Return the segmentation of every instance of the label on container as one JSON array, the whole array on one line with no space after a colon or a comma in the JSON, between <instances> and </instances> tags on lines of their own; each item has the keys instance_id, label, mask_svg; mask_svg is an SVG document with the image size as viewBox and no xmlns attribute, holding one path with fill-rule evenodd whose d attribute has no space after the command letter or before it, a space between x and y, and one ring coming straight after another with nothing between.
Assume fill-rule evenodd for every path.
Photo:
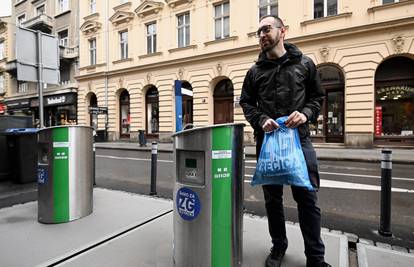
<instances>
[{"instance_id":1,"label":"label on container","mask_svg":"<svg viewBox=\"0 0 414 267\"><path fill-rule=\"evenodd\" d=\"M176 206L178 213L182 219L189 221L194 220L198 216L201 209L201 203L198 196L195 192L188 188L182 187L184 188L180 188L177 192L176 199Z\"/></svg>"}]
</instances>

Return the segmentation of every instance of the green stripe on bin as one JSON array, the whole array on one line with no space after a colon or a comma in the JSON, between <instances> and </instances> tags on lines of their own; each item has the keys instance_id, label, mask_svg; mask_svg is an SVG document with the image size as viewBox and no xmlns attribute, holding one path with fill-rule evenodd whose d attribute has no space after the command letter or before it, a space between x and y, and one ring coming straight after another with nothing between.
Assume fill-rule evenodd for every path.
<instances>
[{"instance_id":1,"label":"green stripe on bin","mask_svg":"<svg viewBox=\"0 0 414 267\"><path fill-rule=\"evenodd\" d=\"M213 152L212 167L212 216L211 259L212 267L230 267L232 262L231 229L231 212L232 172L231 151L230 154L230 158L228 153L232 148L231 127L219 127L212 129L212 148ZM224 153L225 156L214 157L214 153Z\"/></svg>"},{"instance_id":2,"label":"green stripe on bin","mask_svg":"<svg viewBox=\"0 0 414 267\"><path fill-rule=\"evenodd\" d=\"M68 128L57 128L53 130L53 174L54 210L54 219L56 223L61 222L65 222L69 221L69 154L68 156L69 150L67 144L69 139L68 132ZM67 143L60 145L54 145L60 143L58 142Z\"/></svg>"}]
</instances>

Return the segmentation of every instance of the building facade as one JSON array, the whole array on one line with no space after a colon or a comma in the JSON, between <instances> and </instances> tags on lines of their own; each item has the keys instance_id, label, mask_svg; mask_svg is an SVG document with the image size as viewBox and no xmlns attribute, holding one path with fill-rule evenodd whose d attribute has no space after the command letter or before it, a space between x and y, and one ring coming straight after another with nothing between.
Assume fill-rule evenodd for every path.
<instances>
[{"instance_id":1,"label":"building facade","mask_svg":"<svg viewBox=\"0 0 414 267\"><path fill-rule=\"evenodd\" d=\"M303 1L293 8L288 0L151 0L140 0L128 1L112 0L98 1L80 1L80 59L78 81L78 123L92 125L108 132L110 140L125 139L136 139L139 131L143 130L149 136L168 141L175 130L175 101L174 86L179 82L183 88L183 123L192 123L197 126L231 122L245 122L242 110L238 104L245 73L257 58L259 51L258 40L255 34L260 16L267 14L280 15L287 28L287 41L296 44L303 52L314 60L327 96L318 122L311 126L311 135L316 142L336 143L352 146L367 146L386 144L414 145L414 1L380 0L323 0ZM246 141L253 141L251 128L246 126ZM102 112L95 111L102 107Z\"/></svg>"},{"instance_id":2,"label":"building facade","mask_svg":"<svg viewBox=\"0 0 414 267\"><path fill-rule=\"evenodd\" d=\"M78 0L12 0L12 11L10 27L11 35L9 46L9 56L7 59L6 70L9 74L10 80L9 88L4 96L8 114L23 115L28 115L33 117L34 124L39 124L39 110L38 87L37 83L29 82L18 80L15 50L15 32L17 26L53 35L57 37L59 42L59 56L60 84L56 85L49 84L45 86L43 91L44 115L44 122L45 126L51 126L77 123L77 83L75 77L76 73L77 75L79 52L78 48L79 38Z\"/></svg>"},{"instance_id":3,"label":"building facade","mask_svg":"<svg viewBox=\"0 0 414 267\"><path fill-rule=\"evenodd\" d=\"M10 26L10 16L6 16L4 17L0 17L0 115L6 114L6 106L4 102L4 97L10 86L10 79L7 72L5 71L6 67L6 64L9 53L10 48L9 44L9 40L11 35Z\"/></svg>"}]
</instances>

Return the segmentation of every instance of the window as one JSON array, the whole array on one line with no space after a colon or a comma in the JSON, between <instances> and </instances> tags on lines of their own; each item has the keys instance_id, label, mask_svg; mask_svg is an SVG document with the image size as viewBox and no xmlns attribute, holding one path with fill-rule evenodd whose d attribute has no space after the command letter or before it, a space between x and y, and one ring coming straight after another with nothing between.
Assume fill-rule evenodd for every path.
<instances>
[{"instance_id":1,"label":"window","mask_svg":"<svg viewBox=\"0 0 414 267\"><path fill-rule=\"evenodd\" d=\"M147 54L156 53L156 22L154 22L146 25L147 29Z\"/></svg>"},{"instance_id":2,"label":"window","mask_svg":"<svg viewBox=\"0 0 414 267\"><path fill-rule=\"evenodd\" d=\"M266 15L273 15L278 16L278 0L259 0L259 18L260 18Z\"/></svg>"},{"instance_id":3,"label":"window","mask_svg":"<svg viewBox=\"0 0 414 267\"><path fill-rule=\"evenodd\" d=\"M41 15L45 13L45 5L39 5L41 6L37 6L36 9L36 14L37 16Z\"/></svg>"},{"instance_id":4,"label":"window","mask_svg":"<svg viewBox=\"0 0 414 267\"><path fill-rule=\"evenodd\" d=\"M90 65L96 65L96 39L92 39L90 40L89 41L89 47L90 61Z\"/></svg>"},{"instance_id":5,"label":"window","mask_svg":"<svg viewBox=\"0 0 414 267\"><path fill-rule=\"evenodd\" d=\"M338 9L337 0L314 0L314 19L328 16L337 15L338 11Z\"/></svg>"},{"instance_id":6,"label":"window","mask_svg":"<svg viewBox=\"0 0 414 267\"><path fill-rule=\"evenodd\" d=\"M91 14L96 13L96 0L90 0L90 12Z\"/></svg>"},{"instance_id":7,"label":"window","mask_svg":"<svg viewBox=\"0 0 414 267\"><path fill-rule=\"evenodd\" d=\"M23 14L19 16L18 15L16 22L17 26L22 26L22 25L26 20L26 16L27 15Z\"/></svg>"},{"instance_id":8,"label":"window","mask_svg":"<svg viewBox=\"0 0 414 267\"><path fill-rule=\"evenodd\" d=\"M67 47L68 45L68 40L69 42L68 35L68 30L64 30L58 33L59 45L60 46Z\"/></svg>"},{"instance_id":9,"label":"window","mask_svg":"<svg viewBox=\"0 0 414 267\"><path fill-rule=\"evenodd\" d=\"M399 0L383 0L383 2L382 0L383 4L387 4L399 2Z\"/></svg>"},{"instance_id":10,"label":"window","mask_svg":"<svg viewBox=\"0 0 414 267\"><path fill-rule=\"evenodd\" d=\"M121 59L125 59L128 58L128 31L124 31L119 33L120 39L120 43Z\"/></svg>"},{"instance_id":11,"label":"window","mask_svg":"<svg viewBox=\"0 0 414 267\"><path fill-rule=\"evenodd\" d=\"M3 74L0 74L0 94L3 94L5 92L4 81L5 81L4 76Z\"/></svg>"},{"instance_id":12,"label":"window","mask_svg":"<svg viewBox=\"0 0 414 267\"><path fill-rule=\"evenodd\" d=\"M190 14L188 13L184 13L186 14L179 15L177 16L178 26L177 25L178 33L178 47L182 47L189 46L190 42Z\"/></svg>"},{"instance_id":13,"label":"window","mask_svg":"<svg viewBox=\"0 0 414 267\"><path fill-rule=\"evenodd\" d=\"M58 11L59 13L69 10L69 0L58 0Z\"/></svg>"},{"instance_id":14,"label":"window","mask_svg":"<svg viewBox=\"0 0 414 267\"><path fill-rule=\"evenodd\" d=\"M27 91L27 89L28 87L26 82L18 81L18 85L17 90L18 93L26 93Z\"/></svg>"},{"instance_id":15,"label":"window","mask_svg":"<svg viewBox=\"0 0 414 267\"><path fill-rule=\"evenodd\" d=\"M221 4L214 6L214 10L215 14L214 18L215 22L215 39L220 39L224 38L229 37L229 2L226 2Z\"/></svg>"},{"instance_id":16,"label":"window","mask_svg":"<svg viewBox=\"0 0 414 267\"><path fill-rule=\"evenodd\" d=\"M4 57L4 43L2 40L0 43L0 59L1 61Z\"/></svg>"}]
</instances>

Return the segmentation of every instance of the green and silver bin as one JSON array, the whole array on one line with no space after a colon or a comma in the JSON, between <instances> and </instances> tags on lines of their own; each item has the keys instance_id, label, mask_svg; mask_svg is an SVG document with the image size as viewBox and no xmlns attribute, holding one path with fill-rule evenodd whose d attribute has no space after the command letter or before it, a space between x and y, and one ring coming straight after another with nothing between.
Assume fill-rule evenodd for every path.
<instances>
[{"instance_id":1,"label":"green and silver bin","mask_svg":"<svg viewBox=\"0 0 414 267\"><path fill-rule=\"evenodd\" d=\"M62 223L75 220L91 214L93 209L93 128L85 126L74 126L60 126L41 129L38 133L38 221L42 223Z\"/></svg>"},{"instance_id":2,"label":"green and silver bin","mask_svg":"<svg viewBox=\"0 0 414 267\"><path fill-rule=\"evenodd\" d=\"M174 152L176 172L176 177L173 195L174 203L173 225L174 229L173 258L175 266L186 267L234 267L242 265L242 233L243 211L243 179L244 175L243 142L243 130L244 124L224 124L186 130L174 134Z\"/></svg>"}]
</instances>

